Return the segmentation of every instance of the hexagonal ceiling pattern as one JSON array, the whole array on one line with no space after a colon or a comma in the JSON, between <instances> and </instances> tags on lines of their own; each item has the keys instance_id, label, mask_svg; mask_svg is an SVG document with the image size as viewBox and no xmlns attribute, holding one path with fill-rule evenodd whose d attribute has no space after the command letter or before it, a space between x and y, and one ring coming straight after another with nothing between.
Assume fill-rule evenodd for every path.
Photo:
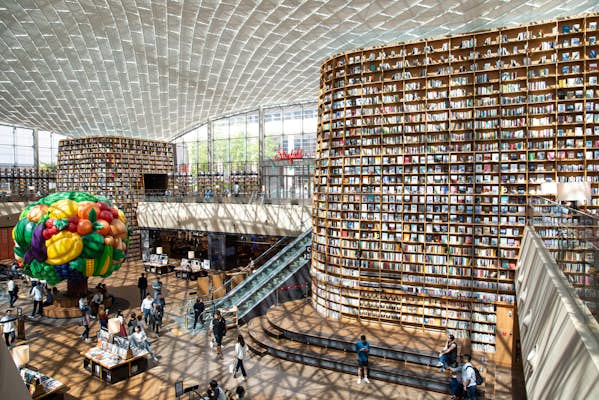
<instances>
[{"instance_id":1,"label":"hexagonal ceiling pattern","mask_svg":"<svg viewBox=\"0 0 599 400\"><path fill-rule=\"evenodd\" d=\"M0 5L0 121L45 129L70 136L111 135L169 139L212 117L264 106L317 99L320 63L331 54L361 47L517 24L597 11L599 7L597 0L397 0L269 0L265 1L159 0L1 0Z\"/></svg>"}]
</instances>

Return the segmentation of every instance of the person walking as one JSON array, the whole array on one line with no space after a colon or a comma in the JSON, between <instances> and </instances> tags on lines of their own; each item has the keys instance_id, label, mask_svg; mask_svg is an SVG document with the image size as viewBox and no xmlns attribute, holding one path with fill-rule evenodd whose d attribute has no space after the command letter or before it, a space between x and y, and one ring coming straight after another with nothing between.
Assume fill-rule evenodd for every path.
<instances>
[{"instance_id":1,"label":"person walking","mask_svg":"<svg viewBox=\"0 0 599 400\"><path fill-rule=\"evenodd\" d=\"M136 325L134 329L134 332L129 335L129 339L132 344L137 347L141 349L145 349L151 355L152 359L157 363L158 359L153 351L145 333L140 326Z\"/></svg>"},{"instance_id":2,"label":"person walking","mask_svg":"<svg viewBox=\"0 0 599 400\"><path fill-rule=\"evenodd\" d=\"M204 323L203 318L203 313L205 309L205 305L204 304L198 296L193 306L194 314L194 323L193 328L195 331L198 320L199 318L201 326L203 327Z\"/></svg>"},{"instance_id":3,"label":"person walking","mask_svg":"<svg viewBox=\"0 0 599 400\"><path fill-rule=\"evenodd\" d=\"M164 309L163 304L164 304L164 300L160 294L160 298L154 300L153 307L151 314L151 329L158 335L159 335L164 313Z\"/></svg>"},{"instance_id":4,"label":"person walking","mask_svg":"<svg viewBox=\"0 0 599 400\"><path fill-rule=\"evenodd\" d=\"M144 319L145 324L146 322L146 326L148 326L150 322L150 315L152 311L153 307L153 300L151 295L147 294L145 299L143 300L140 308L142 313L143 313Z\"/></svg>"},{"instance_id":5,"label":"person walking","mask_svg":"<svg viewBox=\"0 0 599 400\"><path fill-rule=\"evenodd\" d=\"M366 339L365 335L361 335L360 340L355 344L355 348L357 353L358 361L358 376L357 383L360 384L363 378L365 383L369 383L368 376L368 364L369 344Z\"/></svg>"},{"instance_id":6,"label":"person walking","mask_svg":"<svg viewBox=\"0 0 599 400\"><path fill-rule=\"evenodd\" d=\"M146 296L147 289L148 285L147 278L146 278L144 273L141 273L141 275L138 279L137 287L138 287L140 294L140 301L144 301L143 300Z\"/></svg>"},{"instance_id":7,"label":"person walking","mask_svg":"<svg viewBox=\"0 0 599 400\"><path fill-rule=\"evenodd\" d=\"M476 374L474 368L471 363L471 357L468 353L462 357L465 362L462 368L462 380L465 393L465 399L476 400Z\"/></svg>"},{"instance_id":8,"label":"person walking","mask_svg":"<svg viewBox=\"0 0 599 400\"><path fill-rule=\"evenodd\" d=\"M239 369L241 369L242 376L244 381L247 380L247 374L243 364L243 361L246 359L248 348L244 340L243 336L239 333L237 342L235 346L236 361L236 365L233 373L233 377L235 378Z\"/></svg>"},{"instance_id":9,"label":"person walking","mask_svg":"<svg viewBox=\"0 0 599 400\"><path fill-rule=\"evenodd\" d=\"M18 291L18 287L17 285L11 277L7 283L7 289L9 296L9 307L13 307L15 302L17 299Z\"/></svg>"},{"instance_id":10,"label":"person walking","mask_svg":"<svg viewBox=\"0 0 599 400\"><path fill-rule=\"evenodd\" d=\"M32 317L35 316L36 312L41 317L43 314L43 308L42 304L43 296L43 291L41 285L36 283L32 288L31 291L31 296L33 299L33 307L31 315Z\"/></svg>"},{"instance_id":11,"label":"person walking","mask_svg":"<svg viewBox=\"0 0 599 400\"><path fill-rule=\"evenodd\" d=\"M80 338L85 340L86 342L90 342L89 333L90 317L88 312L83 310L81 311L82 315L82 324L84 328L84 332L80 335Z\"/></svg>"},{"instance_id":12,"label":"person walking","mask_svg":"<svg viewBox=\"0 0 599 400\"><path fill-rule=\"evenodd\" d=\"M161 295L162 291L163 285L160 278L158 276L156 281L152 283L152 287L154 294L154 298L157 298L160 293Z\"/></svg>"},{"instance_id":13,"label":"person walking","mask_svg":"<svg viewBox=\"0 0 599 400\"><path fill-rule=\"evenodd\" d=\"M216 344L216 350L217 358L223 358L222 349L222 342L223 338L226 334L226 321L222 316L220 310L216 310L212 323L213 325L213 333Z\"/></svg>"},{"instance_id":14,"label":"person walking","mask_svg":"<svg viewBox=\"0 0 599 400\"><path fill-rule=\"evenodd\" d=\"M4 316L0 319L0 323L2 326L5 342L7 347L11 346L15 341L15 327L14 322L17 318L12 315L12 309L7 309Z\"/></svg>"},{"instance_id":15,"label":"person walking","mask_svg":"<svg viewBox=\"0 0 599 400\"><path fill-rule=\"evenodd\" d=\"M458 347L453 334L448 334L448 340L444 348L439 352L440 370L443 373L448 366L455 367L457 359Z\"/></svg>"}]
</instances>

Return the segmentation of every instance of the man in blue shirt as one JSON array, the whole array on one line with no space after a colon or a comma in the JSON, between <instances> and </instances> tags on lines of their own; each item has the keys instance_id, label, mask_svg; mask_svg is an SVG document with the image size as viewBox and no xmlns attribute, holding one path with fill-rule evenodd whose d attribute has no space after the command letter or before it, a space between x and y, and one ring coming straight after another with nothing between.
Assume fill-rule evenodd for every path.
<instances>
[{"instance_id":1,"label":"man in blue shirt","mask_svg":"<svg viewBox=\"0 0 599 400\"><path fill-rule=\"evenodd\" d=\"M366 340L365 335L362 335L360 339L355 346L358 358L358 378L357 383L360 384L363 378L365 383L369 383L368 376L368 362L369 344Z\"/></svg>"}]
</instances>

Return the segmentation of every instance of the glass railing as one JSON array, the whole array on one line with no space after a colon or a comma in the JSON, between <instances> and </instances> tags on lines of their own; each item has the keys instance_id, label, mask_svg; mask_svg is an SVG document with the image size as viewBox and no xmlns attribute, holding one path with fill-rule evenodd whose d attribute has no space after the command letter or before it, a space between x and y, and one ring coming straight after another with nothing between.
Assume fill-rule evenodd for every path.
<instances>
[{"instance_id":1,"label":"glass railing","mask_svg":"<svg viewBox=\"0 0 599 400\"><path fill-rule=\"evenodd\" d=\"M273 198L264 193L259 191L247 192L241 193L237 196L230 193L221 193L217 194L209 193L201 193L171 194L163 192L150 192L146 191L140 194L140 200L148 202L190 203L207 203L230 204L263 204L286 205L311 205L311 198L298 197L292 196L281 198Z\"/></svg>"},{"instance_id":2,"label":"glass railing","mask_svg":"<svg viewBox=\"0 0 599 400\"><path fill-rule=\"evenodd\" d=\"M307 262L303 257L306 251L306 247L311 244L311 228L300 235L251 274L223 297L218 299L213 299L211 294L191 298L185 300L177 306L172 307L168 316L175 324L186 329L191 329L193 324L193 304L196 298L200 297L205 304L204 321L210 321L215 310L229 308L233 306L239 306L238 318L241 318L259 302L275 290L291 275ZM198 332L207 329L208 323L198 328Z\"/></svg>"},{"instance_id":3,"label":"glass railing","mask_svg":"<svg viewBox=\"0 0 599 400\"><path fill-rule=\"evenodd\" d=\"M270 256L274 255L284 248L288 244L293 240L288 236L283 236L265 251L250 263L239 270L239 272L248 273L254 269L259 269L261 265L262 265L268 261ZM212 295L210 294L204 294L202 295L196 295L185 298L172 307L170 313L174 316L182 316L187 314L193 310L193 305L198 297L206 304L211 301ZM217 291L221 292L224 286L225 292L230 292L234 286L235 280L232 278L225 281L222 287L213 288L213 292Z\"/></svg>"},{"instance_id":4,"label":"glass railing","mask_svg":"<svg viewBox=\"0 0 599 400\"><path fill-rule=\"evenodd\" d=\"M595 318L599 321L599 218L588 213L584 210L575 209L567 204L560 204L547 199L535 197L531 201L528 221L543 240L546 247L552 255L576 294L588 308Z\"/></svg>"},{"instance_id":5,"label":"glass railing","mask_svg":"<svg viewBox=\"0 0 599 400\"><path fill-rule=\"evenodd\" d=\"M267 261L263 266L258 269L250 276L243 281L224 297L215 302L215 308L227 308L235 305L239 305L250 298L260 289L265 288L275 290L277 283L281 282L288 277L288 273L278 279L276 279L279 274L300 259L306 251L306 247L310 245L311 241L311 229L304 232L288 245L276 256ZM253 304L244 304L245 308L253 306ZM293 266L299 266L299 262ZM254 299L259 302L262 299ZM270 293L264 293L265 296Z\"/></svg>"}]
</instances>

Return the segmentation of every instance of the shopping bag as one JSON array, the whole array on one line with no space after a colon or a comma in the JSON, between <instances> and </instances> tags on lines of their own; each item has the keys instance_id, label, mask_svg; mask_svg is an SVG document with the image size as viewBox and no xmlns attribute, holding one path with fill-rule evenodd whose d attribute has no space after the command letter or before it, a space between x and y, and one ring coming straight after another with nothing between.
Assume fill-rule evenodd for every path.
<instances>
[{"instance_id":1,"label":"shopping bag","mask_svg":"<svg viewBox=\"0 0 599 400\"><path fill-rule=\"evenodd\" d=\"M234 361L229 364L229 373L232 374L234 373L235 369L235 361Z\"/></svg>"}]
</instances>

